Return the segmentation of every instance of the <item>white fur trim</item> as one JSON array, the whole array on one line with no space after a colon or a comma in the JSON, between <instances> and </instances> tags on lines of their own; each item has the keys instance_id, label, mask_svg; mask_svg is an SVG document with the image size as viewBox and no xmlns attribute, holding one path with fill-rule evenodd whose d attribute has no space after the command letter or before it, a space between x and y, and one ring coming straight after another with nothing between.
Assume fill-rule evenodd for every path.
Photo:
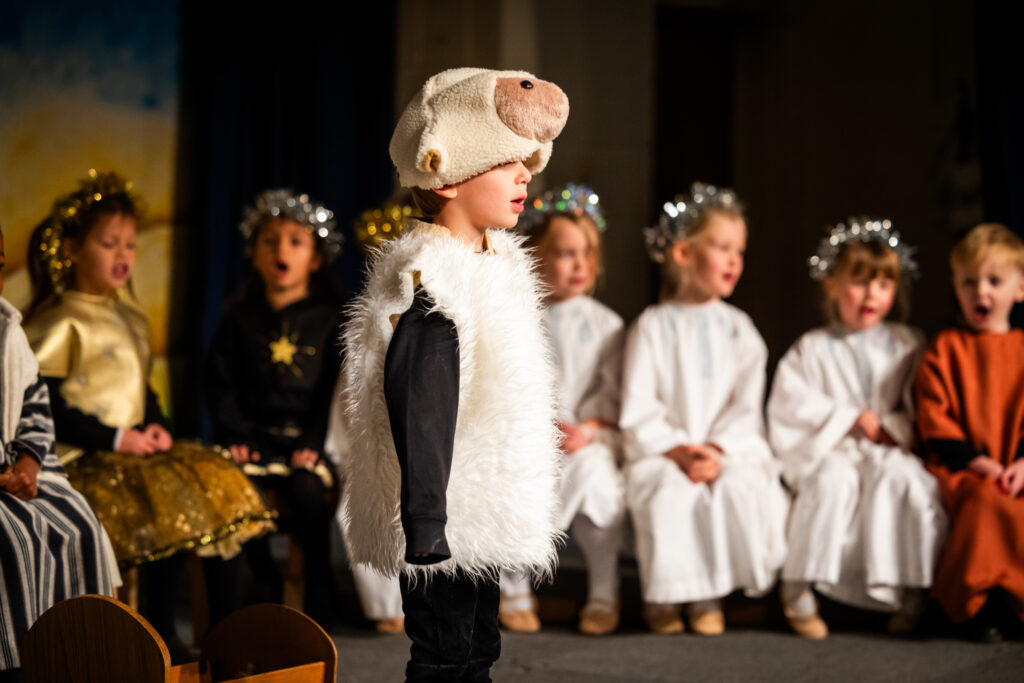
<instances>
[{"instance_id":1,"label":"white fur trim","mask_svg":"<svg viewBox=\"0 0 1024 683\"><path fill-rule=\"evenodd\" d=\"M556 561L556 545L562 536L557 527L558 438L550 354L542 329L539 287L520 239L505 232L489 231L488 239L495 252L481 256L445 231L417 222L401 239L384 244L373 260L365 293L352 303L350 321L344 334L346 401L352 448L346 462L344 522L351 562L368 564L383 573L431 574L459 569L474 576L493 575L500 569L550 574ZM391 316L403 314L413 302L415 274L440 311L454 322L460 342L460 397L452 467L447 493L447 537L452 558L431 566L408 565L404 560L405 541L399 518L400 473L383 392L384 361L393 330Z\"/></svg>"}]
</instances>

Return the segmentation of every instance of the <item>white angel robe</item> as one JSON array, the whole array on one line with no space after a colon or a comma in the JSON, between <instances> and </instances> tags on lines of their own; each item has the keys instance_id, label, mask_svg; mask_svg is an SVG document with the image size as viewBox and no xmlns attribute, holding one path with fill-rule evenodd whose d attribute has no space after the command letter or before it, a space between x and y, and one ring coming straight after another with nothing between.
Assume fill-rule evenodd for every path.
<instances>
[{"instance_id":1,"label":"white angel robe","mask_svg":"<svg viewBox=\"0 0 1024 683\"><path fill-rule=\"evenodd\" d=\"M351 567L355 586L366 618L375 621L386 619L403 618L403 612L399 581L396 576L386 576L374 570L367 565L352 563ZM336 467L336 471L344 472L344 459L350 448L349 432L341 398L342 381L340 377L331 408L327 434L325 441L325 455ZM344 505L339 505L336 514L336 520L344 542L345 526L343 522Z\"/></svg>"},{"instance_id":2,"label":"white angel robe","mask_svg":"<svg viewBox=\"0 0 1024 683\"><path fill-rule=\"evenodd\" d=\"M785 556L785 522L788 500L780 482L778 465L765 440L762 412L767 352L764 342L746 313L717 299L705 304L664 303L647 308L633 326L626 345L620 425L627 445L626 501L633 517L637 538L637 554L644 600L649 603L682 603L722 597L739 588L757 596L770 590ZM712 443L722 450L720 475L713 483L694 484L664 453L677 446Z\"/></svg>"},{"instance_id":3,"label":"white angel robe","mask_svg":"<svg viewBox=\"0 0 1024 683\"><path fill-rule=\"evenodd\" d=\"M564 457L560 492L561 506L558 525L567 530L577 514L584 514L595 526L603 528L621 522L624 509L622 476L616 460L620 444L616 425L618 421L623 330L623 320L609 308L588 296L580 296L548 306L545 321L556 359L556 381L559 403L558 420L576 425L590 419L601 419L614 426L599 429L590 444Z\"/></svg>"},{"instance_id":4,"label":"white angel robe","mask_svg":"<svg viewBox=\"0 0 1024 683\"><path fill-rule=\"evenodd\" d=\"M859 607L884 611L900 609L903 588L928 588L948 525L934 478L925 470L919 458L907 452L914 437L910 390L924 342L921 333L903 324L886 322L863 331L848 331L839 326L815 329L802 336L781 360L775 376L767 410L771 444L782 463L787 484L796 492L788 532L789 552L782 572L784 580L810 582L826 596ZM885 446L848 433L864 410L872 410L897 447Z\"/></svg>"}]
</instances>

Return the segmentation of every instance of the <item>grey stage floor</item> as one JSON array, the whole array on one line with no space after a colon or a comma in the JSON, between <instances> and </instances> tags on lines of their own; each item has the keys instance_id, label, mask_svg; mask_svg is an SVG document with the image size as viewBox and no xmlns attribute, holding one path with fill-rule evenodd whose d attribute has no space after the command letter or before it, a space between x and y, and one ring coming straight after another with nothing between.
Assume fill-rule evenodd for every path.
<instances>
[{"instance_id":1,"label":"grey stage floor","mask_svg":"<svg viewBox=\"0 0 1024 683\"><path fill-rule=\"evenodd\" d=\"M600 639L575 634L574 615L585 595L585 573L581 555L571 544L564 550L555 582L538 590L545 627L539 634L503 634L503 653L492 674L497 683L546 683L585 681L599 683L642 681L906 681L1024 681L1024 643L981 645L956 639L936 608L927 614L927 636L909 640L892 638L885 634L886 617L822 601L822 613L834 631L824 642L807 642L788 633L776 593L755 601L736 594L726 601L727 634L710 639L693 635L655 636L645 631L640 614L640 599L635 562L626 558L622 563L623 624L618 634ZM402 681L410 641L403 635L381 636L363 619L338 534L332 542L332 562L340 596L336 607L337 623L330 631L339 652L339 682L364 683ZM274 551L284 561L284 536L277 535Z\"/></svg>"},{"instance_id":2,"label":"grey stage floor","mask_svg":"<svg viewBox=\"0 0 1024 683\"><path fill-rule=\"evenodd\" d=\"M563 626L528 635L503 635L503 655L492 672L496 683L549 683L569 681L616 683L631 681L893 681L1024 681L1024 644L981 645L946 639L902 641L871 633L838 633L821 642L806 642L783 632L734 630L714 639L688 635L659 637L636 630L600 639L582 637ZM402 680L409 641L403 636L376 636L367 631L344 631L334 633L339 653L339 681L358 683Z\"/></svg>"}]
</instances>

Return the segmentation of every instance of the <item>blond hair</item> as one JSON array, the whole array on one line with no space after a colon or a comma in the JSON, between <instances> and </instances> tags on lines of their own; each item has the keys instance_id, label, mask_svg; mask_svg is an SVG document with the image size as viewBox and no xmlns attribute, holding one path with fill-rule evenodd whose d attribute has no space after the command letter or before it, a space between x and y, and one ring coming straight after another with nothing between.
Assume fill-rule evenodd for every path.
<instances>
[{"instance_id":1,"label":"blond hair","mask_svg":"<svg viewBox=\"0 0 1024 683\"><path fill-rule=\"evenodd\" d=\"M680 242L687 242L692 243L703 237L712 223L712 219L717 215L740 220L745 222L746 218L742 204L734 203L727 205L716 205L700 211L687 228L685 237L670 244L667 248L661 266L661 286L659 296L662 301L675 297L683 287L686 275L685 268L676 263L671 253L674 246Z\"/></svg>"},{"instance_id":2,"label":"blond hair","mask_svg":"<svg viewBox=\"0 0 1024 683\"><path fill-rule=\"evenodd\" d=\"M978 264L994 255L1000 255L1007 258L1020 270L1024 273L1024 241L1004 225L996 223L983 223L973 228L955 245L950 255L950 265L952 269Z\"/></svg>"},{"instance_id":3,"label":"blond hair","mask_svg":"<svg viewBox=\"0 0 1024 683\"><path fill-rule=\"evenodd\" d=\"M594 275L594 282L588 290L587 294L593 294L597 279L603 272L601 244L600 235L597 226L591 217L586 214L578 215L568 212L552 212L544 217L542 221L528 231L527 236L527 246L533 248L538 262L542 261L550 245L551 239L551 227L556 218L563 218L573 223L582 232L590 250L590 256L591 264Z\"/></svg>"}]
</instances>

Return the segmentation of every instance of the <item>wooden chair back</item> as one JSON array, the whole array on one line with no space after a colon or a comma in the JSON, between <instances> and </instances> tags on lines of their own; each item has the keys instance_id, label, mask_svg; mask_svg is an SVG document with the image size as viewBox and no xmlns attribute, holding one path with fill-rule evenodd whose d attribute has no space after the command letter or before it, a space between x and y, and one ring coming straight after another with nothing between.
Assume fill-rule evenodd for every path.
<instances>
[{"instance_id":1,"label":"wooden chair back","mask_svg":"<svg viewBox=\"0 0 1024 683\"><path fill-rule=\"evenodd\" d=\"M262 604L244 608L233 613L216 626L206 638L201 651L199 669L204 677L208 675L211 683L226 681L280 683L335 683L337 674L337 651L331 638L316 622L297 610L279 604Z\"/></svg>"},{"instance_id":2,"label":"wooden chair back","mask_svg":"<svg viewBox=\"0 0 1024 683\"><path fill-rule=\"evenodd\" d=\"M171 667L167 648L153 627L135 611L114 599L99 595L84 595L60 602L45 612L30 629L23 640L21 649L22 675L25 683L109 683L115 681L164 682Z\"/></svg>"}]
</instances>

